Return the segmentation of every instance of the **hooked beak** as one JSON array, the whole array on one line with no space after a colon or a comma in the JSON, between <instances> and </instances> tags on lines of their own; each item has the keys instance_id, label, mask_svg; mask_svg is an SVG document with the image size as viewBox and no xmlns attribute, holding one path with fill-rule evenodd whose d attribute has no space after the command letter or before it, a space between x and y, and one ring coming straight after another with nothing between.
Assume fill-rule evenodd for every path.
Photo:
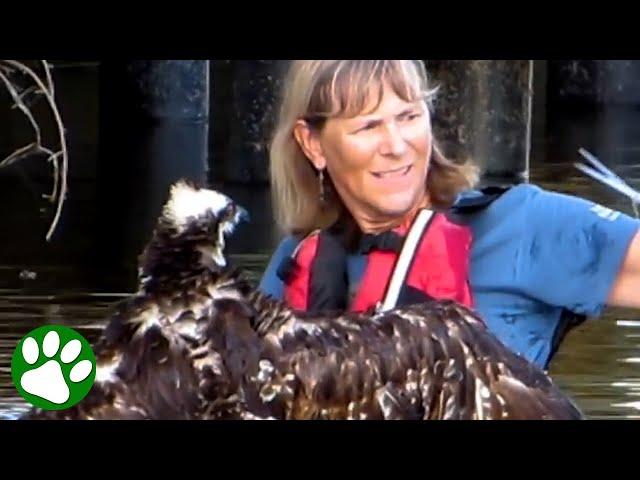
<instances>
[{"instance_id":1,"label":"hooked beak","mask_svg":"<svg viewBox=\"0 0 640 480\"><path fill-rule=\"evenodd\" d=\"M247 210L244 208L240 206L236 206L237 208L237 214L238 222L242 221L243 222L250 223L251 219L249 214Z\"/></svg>"}]
</instances>

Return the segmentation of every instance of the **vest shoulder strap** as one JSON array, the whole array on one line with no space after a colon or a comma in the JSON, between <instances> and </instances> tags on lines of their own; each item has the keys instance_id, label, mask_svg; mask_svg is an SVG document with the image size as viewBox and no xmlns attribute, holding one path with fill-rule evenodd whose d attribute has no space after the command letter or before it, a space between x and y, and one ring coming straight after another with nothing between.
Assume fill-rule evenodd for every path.
<instances>
[{"instance_id":1,"label":"vest shoulder strap","mask_svg":"<svg viewBox=\"0 0 640 480\"><path fill-rule=\"evenodd\" d=\"M285 284L289 281L289 279L294 272L297 266L296 262L296 258L304 242L313 236L320 234L321 230L315 230L310 233L299 241L292 253L284 258L277 269L276 274Z\"/></svg>"},{"instance_id":2,"label":"vest shoulder strap","mask_svg":"<svg viewBox=\"0 0 640 480\"><path fill-rule=\"evenodd\" d=\"M395 308L402 288L415 255L424 233L430 224L435 214L432 210L422 209L415 218L407 234L401 251L394 268L384 297L377 307L377 312L384 312Z\"/></svg>"},{"instance_id":3,"label":"vest shoulder strap","mask_svg":"<svg viewBox=\"0 0 640 480\"><path fill-rule=\"evenodd\" d=\"M450 208L450 213L460 215L472 214L477 212L486 208L508 191L511 187L490 186L461 196L455 204Z\"/></svg>"}]
</instances>

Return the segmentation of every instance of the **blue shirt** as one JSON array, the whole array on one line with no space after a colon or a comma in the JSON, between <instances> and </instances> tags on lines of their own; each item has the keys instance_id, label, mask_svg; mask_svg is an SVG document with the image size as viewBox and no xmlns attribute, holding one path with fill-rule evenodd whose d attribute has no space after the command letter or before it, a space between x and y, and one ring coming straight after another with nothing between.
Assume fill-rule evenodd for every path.
<instances>
[{"instance_id":1,"label":"blue shirt","mask_svg":"<svg viewBox=\"0 0 640 480\"><path fill-rule=\"evenodd\" d=\"M476 309L484 319L489 329L507 346L542 368L546 368L553 353L553 343L565 311L593 317L602 313L631 241L640 229L640 221L580 198L547 191L533 185L523 184L510 189L487 207L458 218L472 229L473 235L470 263L470 281ZM298 238L286 237L276 249L259 286L262 292L282 299L284 285L275 273L283 258L291 254L298 242ZM366 265L366 257L354 255L348 258L348 275L351 289L356 288ZM478 194L469 192L463 198Z\"/></svg>"}]
</instances>

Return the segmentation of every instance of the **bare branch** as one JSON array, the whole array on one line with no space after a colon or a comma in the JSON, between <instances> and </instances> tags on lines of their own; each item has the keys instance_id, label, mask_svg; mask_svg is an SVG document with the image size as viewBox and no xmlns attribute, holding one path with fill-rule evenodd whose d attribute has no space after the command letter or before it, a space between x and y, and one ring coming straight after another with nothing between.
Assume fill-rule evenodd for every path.
<instances>
[{"instance_id":1,"label":"bare branch","mask_svg":"<svg viewBox=\"0 0 640 480\"><path fill-rule=\"evenodd\" d=\"M0 80L2 80L14 101L14 106L20 109L27 117L35 133L36 137L36 144L39 145L41 144L41 136L39 127L32 114L28 107L23 103L21 95L17 91L12 84L4 74L0 73Z\"/></svg>"},{"instance_id":2,"label":"bare branch","mask_svg":"<svg viewBox=\"0 0 640 480\"><path fill-rule=\"evenodd\" d=\"M15 151L10 155L6 158L0 162L0 168L8 166L23 158L36 154L41 153L48 155L48 157L57 156L57 155L49 149L41 146L34 142L21 148L20 148Z\"/></svg>"},{"instance_id":3,"label":"bare branch","mask_svg":"<svg viewBox=\"0 0 640 480\"><path fill-rule=\"evenodd\" d=\"M55 97L54 85L52 79L51 73L50 70L51 68L49 64L46 60L42 60L41 62L42 62L44 69L47 81L47 84L49 88L48 90L49 94L53 97Z\"/></svg>"},{"instance_id":4,"label":"bare branch","mask_svg":"<svg viewBox=\"0 0 640 480\"><path fill-rule=\"evenodd\" d=\"M59 167L58 158L62 152L57 152L59 153L54 154L49 157L49 162L53 163L54 171L54 184L52 193L49 195L43 195L43 198L48 199L51 203L55 203L56 198L58 189L59 179Z\"/></svg>"},{"instance_id":5,"label":"bare branch","mask_svg":"<svg viewBox=\"0 0 640 480\"><path fill-rule=\"evenodd\" d=\"M34 131L36 138L35 142L20 148L0 163L0 168L5 167L29 155L36 153L43 153L48 155L48 161L53 164L54 174L54 184L52 194L43 196L53 203L57 203L55 215L46 236L47 241L49 241L59 221L63 205L67 192L68 156L64 125L54 97L54 86L51 74L51 65L45 60L40 61L44 69L45 82L30 68L24 63L13 60L0 60L0 78L15 103L14 108L19 108L28 119ZM44 96L54 117L58 132L60 149L55 152L48 148L43 146L40 129L30 109L25 102L26 97L31 94ZM20 71L34 82L35 86L29 87L19 93L7 76Z\"/></svg>"}]
</instances>

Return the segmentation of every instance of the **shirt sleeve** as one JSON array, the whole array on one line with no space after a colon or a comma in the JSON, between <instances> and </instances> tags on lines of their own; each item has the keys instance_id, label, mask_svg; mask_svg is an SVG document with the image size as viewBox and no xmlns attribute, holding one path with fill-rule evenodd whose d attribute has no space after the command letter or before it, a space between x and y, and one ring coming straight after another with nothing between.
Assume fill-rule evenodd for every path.
<instances>
[{"instance_id":1,"label":"shirt sleeve","mask_svg":"<svg viewBox=\"0 0 640 480\"><path fill-rule=\"evenodd\" d=\"M525 211L525 224L518 257L522 264L520 271L529 276L524 283L527 294L546 303L562 307L581 315L596 316L602 314L631 242L640 229L640 221L629 216L586 200L562 194L536 189L529 197Z\"/></svg>"},{"instance_id":2,"label":"shirt sleeve","mask_svg":"<svg viewBox=\"0 0 640 480\"><path fill-rule=\"evenodd\" d=\"M292 254L299 242L299 238L292 236L288 236L279 244L272 256L262 277L258 288L263 294L268 295L276 299L281 300L284 294L284 285L282 281L277 275L277 271L284 259Z\"/></svg>"}]
</instances>

